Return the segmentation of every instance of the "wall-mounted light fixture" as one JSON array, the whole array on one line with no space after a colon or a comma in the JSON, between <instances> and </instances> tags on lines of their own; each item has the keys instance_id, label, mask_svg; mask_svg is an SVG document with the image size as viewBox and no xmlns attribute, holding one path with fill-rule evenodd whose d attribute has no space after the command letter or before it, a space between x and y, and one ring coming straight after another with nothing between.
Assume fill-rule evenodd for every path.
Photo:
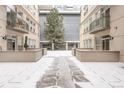
<instances>
[{"instance_id":1,"label":"wall-mounted light fixture","mask_svg":"<svg viewBox=\"0 0 124 93\"><path fill-rule=\"evenodd\" d=\"M3 38L1 39L7 40L7 35L3 36L0 36L1 37Z\"/></svg>"},{"instance_id":2,"label":"wall-mounted light fixture","mask_svg":"<svg viewBox=\"0 0 124 93\"><path fill-rule=\"evenodd\" d=\"M7 35L3 36L3 39L6 40L7 40Z\"/></svg>"},{"instance_id":3,"label":"wall-mounted light fixture","mask_svg":"<svg viewBox=\"0 0 124 93\"><path fill-rule=\"evenodd\" d=\"M113 40L115 38L112 36L110 36L110 40Z\"/></svg>"},{"instance_id":4,"label":"wall-mounted light fixture","mask_svg":"<svg viewBox=\"0 0 124 93\"><path fill-rule=\"evenodd\" d=\"M113 28L117 30L119 28L116 26Z\"/></svg>"}]
</instances>

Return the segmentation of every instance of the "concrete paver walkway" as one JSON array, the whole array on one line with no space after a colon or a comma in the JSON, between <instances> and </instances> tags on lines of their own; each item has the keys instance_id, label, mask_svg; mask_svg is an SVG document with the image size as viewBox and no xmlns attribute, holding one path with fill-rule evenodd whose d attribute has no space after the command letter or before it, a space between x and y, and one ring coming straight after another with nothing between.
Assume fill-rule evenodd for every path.
<instances>
[{"instance_id":1,"label":"concrete paver walkway","mask_svg":"<svg viewBox=\"0 0 124 93\"><path fill-rule=\"evenodd\" d=\"M14 88L19 87L19 88L23 87L27 87L31 88L36 87L48 87L55 86L71 88L78 87L100 87L105 88L105 87L109 88L114 87L124 87L124 63L108 62L82 62L78 61L75 57L71 55L71 51L49 51L47 55L42 58L37 62L0 62L0 87L12 87Z\"/></svg>"},{"instance_id":2,"label":"concrete paver walkway","mask_svg":"<svg viewBox=\"0 0 124 93\"><path fill-rule=\"evenodd\" d=\"M36 87L42 87L40 88L44 87L48 87L52 86L57 87L57 86L61 87L70 88L74 88L75 86L73 80L72 82L72 77L71 73L67 60L66 61L65 57L56 57L49 69L48 69L41 79L42 80L39 80L38 84L40 84Z\"/></svg>"}]
</instances>

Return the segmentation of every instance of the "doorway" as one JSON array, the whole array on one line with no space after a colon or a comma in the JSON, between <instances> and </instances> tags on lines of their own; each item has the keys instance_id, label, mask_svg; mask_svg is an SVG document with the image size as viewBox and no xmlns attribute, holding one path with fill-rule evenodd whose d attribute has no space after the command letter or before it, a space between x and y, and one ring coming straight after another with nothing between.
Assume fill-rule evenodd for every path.
<instances>
[{"instance_id":1,"label":"doorway","mask_svg":"<svg viewBox=\"0 0 124 93\"><path fill-rule=\"evenodd\" d=\"M7 42L7 49L10 50L15 50L16 45L16 41L12 39L8 39Z\"/></svg>"},{"instance_id":2,"label":"doorway","mask_svg":"<svg viewBox=\"0 0 124 93\"><path fill-rule=\"evenodd\" d=\"M105 50L109 50L110 43L110 39L108 35L107 37L103 37L102 40L102 49Z\"/></svg>"}]
</instances>

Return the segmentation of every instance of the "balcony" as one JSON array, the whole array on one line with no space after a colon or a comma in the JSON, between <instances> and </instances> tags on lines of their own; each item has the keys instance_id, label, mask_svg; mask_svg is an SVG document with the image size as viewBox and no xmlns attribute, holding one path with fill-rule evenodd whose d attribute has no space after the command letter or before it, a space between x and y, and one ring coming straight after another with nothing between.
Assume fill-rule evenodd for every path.
<instances>
[{"instance_id":1,"label":"balcony","mask_svg":"<svg viewBox=\"0 0 124 93\"><path fill-rule=\"evenodd\" d=\"M10 12L7 12L7 29L9 29L20 32L21 33L28 33L29 31L29 25L25 22L27 21L24 21L20 15L18 13L11 10Z\"/></svg>"},{"instance_id":2,"label":"balcony","mask_svg":"<svg viewBox=\"0 0 124 93\"><path fill-rule=\"evenodd\" d=\"M99 31L100 31L104 30L109 29L110 25L109 16L103 16L93 21L90 25L90 34L94 34L98 32Z\"/></svg>"}]
</instances>

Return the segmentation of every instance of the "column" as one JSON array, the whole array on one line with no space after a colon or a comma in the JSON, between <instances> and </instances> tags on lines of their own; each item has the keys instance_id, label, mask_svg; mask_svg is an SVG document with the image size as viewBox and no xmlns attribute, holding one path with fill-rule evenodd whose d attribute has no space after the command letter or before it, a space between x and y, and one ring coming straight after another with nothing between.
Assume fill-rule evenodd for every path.
<instances>
[{"instance_id":1,"label":"column","mask_svg":"<svg viewBox=\"0 0 124 93\"><path fill-rule=\"evenodd\" d=\"M74 44L73 48L76 48L76 43L72 43Z\"/></svg>"},{"instance_id":2,"label":"column","mask_svg":"<svg viewBox=\"0 0 124 93\"><path fill-rule=\"evenodd\" d=\"M66 42L66 50L68 50L68 42Z\"/></svg>"},{"instance_id":3,"label":"column","mask_svg":"<svg viewBox=\"0 0 124 93\"><path fill-rule=\"evenodd\" d=\"M54 50L54 43L52 43L52 50Z\"/></svg>"},{"instance_id":4,"label":"column","mask_svg":"<svg viewBox=\"0 0 124 93\"><path fill-rule=\"evenodd\" d=\"M76 43L78 44L78 47L76 48L80 48L80 43Z\"/></svg>"}]
</instances>

